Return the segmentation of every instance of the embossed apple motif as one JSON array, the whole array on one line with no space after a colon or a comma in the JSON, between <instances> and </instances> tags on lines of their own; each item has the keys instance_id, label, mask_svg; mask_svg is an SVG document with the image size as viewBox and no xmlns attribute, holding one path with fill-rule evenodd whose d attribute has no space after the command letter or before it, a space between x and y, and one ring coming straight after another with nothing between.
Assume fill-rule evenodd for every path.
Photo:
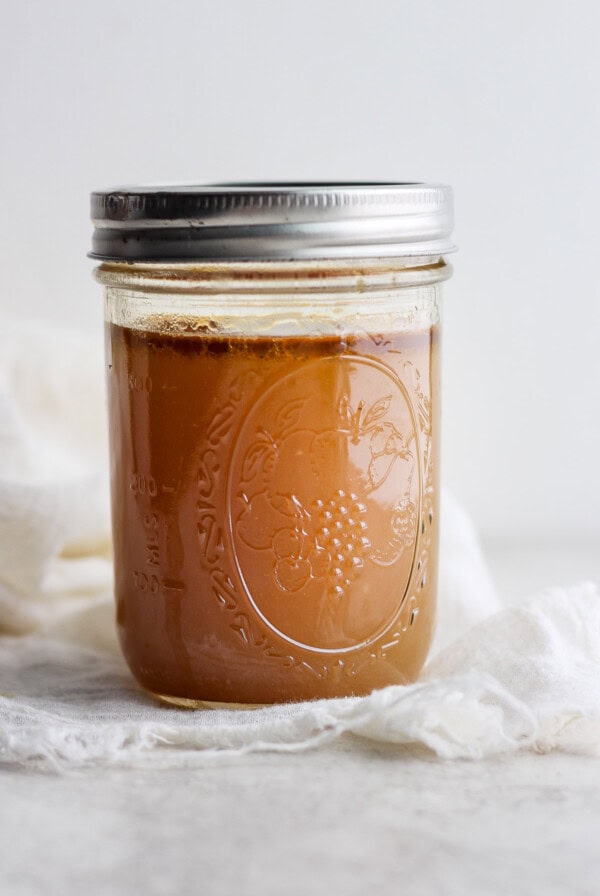
<instances>
[{"instance_id":1,"label":"embossed apple motif","mask_svg":"<svg viewBox=\"0 0 600 896\"><path fill-rule=\"evenodd\" d=\"M250 499L244 494L244 506L236 522L236 531L244 543L255 550L266 550L272 547L274 534L280 529L290 528L290 516L278 510L267 491L253 494Z\"/></svg>"},{"instance_id":2,"label":"embossed apple motif","mask_svg":"<svg viewBox=\"0 0 600 896\"><path fill-rule=\"evenodd\" d=\"M292 592L298 591L311 579L325 575L330 563L329 554L316 541L310 514L296 497L261 492L249 499L237 522L237 533L244 543L256 550L272 551L275 559L273 574L275 581L283 591Z\"/></svg>"},{"instance_id":3,"label":"embossed apple motif","mask_svg":"<svg viewBox=\"0 0 600 896\"><path fill-rule=\"evenodd\" d=\"M316 543L310 518L304 509L298 508L298 513L294 519L294 525L279 529L273 534L272 545L276 560L273 573L276 582L282 590L290 592L298 591L312 578L317 578L326 572L329 565L329 557L326 551Z\"/></svg>"}]
</instances>

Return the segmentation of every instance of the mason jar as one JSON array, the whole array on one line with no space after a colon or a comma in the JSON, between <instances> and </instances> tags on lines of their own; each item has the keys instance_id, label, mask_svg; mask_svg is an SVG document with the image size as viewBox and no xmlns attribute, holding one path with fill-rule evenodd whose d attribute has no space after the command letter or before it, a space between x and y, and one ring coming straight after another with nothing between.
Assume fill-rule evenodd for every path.
<instances>
[{"instance_id":1,"label":"mason jar","mask_svg":"<svg viewBox=\"0 0 600 896\"><path fill-rule=\"evenodd\" d=\"M240 184L110 190L92 194L93 258L102 261L95 274L104 288L109 409L116 616L122 650L134 676L146 691L177 705L257 704L365 694L377 688L414 680L426 659L435 621L439 503L441 283L450 275L452 200L450 188L435 184Z\"/></svg>"}]
</instances>

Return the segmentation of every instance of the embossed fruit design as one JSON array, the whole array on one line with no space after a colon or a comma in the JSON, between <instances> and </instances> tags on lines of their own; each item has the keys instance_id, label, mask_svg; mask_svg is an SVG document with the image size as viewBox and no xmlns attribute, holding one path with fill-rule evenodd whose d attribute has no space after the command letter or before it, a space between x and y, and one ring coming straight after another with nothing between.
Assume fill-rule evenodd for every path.
<instances>
[{"instance_id":1,"label":"embossed fruit design","mask_svg":"<svg viewBox=\"0 0 600 896\"><path fill-rule=\"evenodd\" d=\"M320 643L323 648L354 643L382 623L381 617L396 611L408 581L417 532L419 491L415 425L405 396L390 374L370 362L348 357L323 360L277 383L258 401L255 420L250 414L243 436L244 452L236 456L234 477L241 487L232 500L232 530L239 573L252 600L278 631L293 631L301 643Z\"/></svg>"},{"instance_id":2,"label":"embossed fruit design","mask_svg":"<svg viewBox=\"0 0 600 896\"><path fill-rule=\"evenodd\" d=\"M410 546L414 540L418 522L417 515L417 510L414 504L406 498L394 511L391 521L392 528L394 535L398 542L404 546Z\"/></svg>"},{"instance_id":3,"label":"embossed fruit design","mask_svg":"<svg viewBox=\"0 0 600 896\"><path fill-rule=\"evenodd\" d=\"M414 544L417 528L416 508L410 497L415 460L411 444L415 438L412 431L406 440L394 423L385 419L393 398L391 394L368 405L361 401L354 410L347 395L343 397L339 405L340 428L319 433L315 436L311 447L314 473L319 478L340 456L348 456L347 480L365 496L377 491L390 479L390 489L397 497L393 509L388 513L385 535L380 544L375 544L369 557L373 562L383 565L393 564L405 549Z\"/></svg>"},{"instance_id":4,"label":"embossed fruit design","mask_svg":"<svg viewBox=\"0 0 600 896\"><path fill-rule=\"evenodd\" d=\"M361 401L354 411L348 398L344 396L339 405L340 426L334 430L323 431L315 436L312 444L313 466L316 476L338 457L346 452L350 463L350 474L354 477L357 486L369 492L380 487L399 463L405 462L408 474L404 478L410 478L414 459L410 444L414 436L411 432L410 441L406 440L393 422L383 420L389 407L392 396L387 396L368 407Z\"/></svg>"},{"instance_id":5,"label":"embossed fruit design","mask_svg":"<svg viewBox=\"0 0 600 896\"><path fill-rule=\"evenodd\" d=\"M326 551L316 544L307 527L298 521L295 528L287 527L277 530L273 537L273 548L277 561L274 567L274 577L280 588L285 591L297 591L304 586L309 579L318 577L326 573L330 561Z\"/></svg>"},{"instance_id":6,"label":"embossed fruit design","mask_svg":"<svg viewBox=\"0 0 600 896\"><path fill-rule=\"evenodd\" d=\"M328 593L337 598L341 598L364 566L364 558L371 545L367 532L367 523L364 518L367 511L366 505L359 500L356 494L339 489L329 501L315 500L313 507L320 526L316 534L317 544L328 554Z\"/></svg>"},{"instance_id":7,"label":"embossed fruit design","mask_svg":"<svg viewBox=\"0 0 600 896\"><path fill-rule=\"evenodd\" d=\"M282 591L295 592L301 589L309 579L325 575L330 564L329 554L316 542L311 516L296 496L272 495L264 492L256 495L248 502L238 521L238 532L245 543L257 550L272 550L276 561L273 568L273 578Z\"/></svg>"}]
</instances>

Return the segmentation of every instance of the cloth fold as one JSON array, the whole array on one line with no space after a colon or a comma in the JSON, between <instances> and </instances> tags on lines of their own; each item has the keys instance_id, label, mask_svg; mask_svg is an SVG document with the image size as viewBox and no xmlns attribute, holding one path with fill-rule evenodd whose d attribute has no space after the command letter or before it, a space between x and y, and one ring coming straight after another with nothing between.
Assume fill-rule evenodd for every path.
<instances>
[{"instance_id":1,"label":"cloth fold","mask_svg":"<svg viewBox=\"0 0 600 896\"><path fill-rule=\"evenodd\" d=\"M600 743L600 596L592 584L565 591L556 591L530 602L527 606L504 609L475 626L428 664L419 683L389 687L362 698L348 698L245 710L206 709L192 712L162 707L137 689L120 658L35 636L0 640L0 677L4 685L0 703L0 761L60 769L99 763L147 767L191 766L252 752L305 751L346 736L395 745L422 745L441 758L476 758L522 749L546 750L557 749L597 755Z\"/></svg>"},{"instance_id":2,"label":"cloth fold","mask_svg":"<svg viewBox=\"0 0 600 896\"><path fill-rule=\"evenodd\" d=\"M257 751L307 750L342 737L400 745L420 744L441 758L476 758L519 749L560 749L597 753L600 742L600 597L592 584L552 592L522 606L501 608L469 517L449 494L442 497L438 626L430 661L417 684L386 688L367 697L270 707L249 711L218 710L182 711L157 704L138 689L118 652L112 607L105 416L100 342L55 327L4 320L0 333L0 762L64 769L102 763L136 766L188 766Z\"/></svg>"},{"instance_id":3,"label":"cloth fold","mask_svg":"<svg viewBox=\"0 0 600 896\"><path fill-rule=\"evenodd\" d=\"M0 630L18 634L50 624L80 608L88 597L109 596L112 582L109 529L107 436L105 422L102 351L101 342L53 325L3 318L0 327Z\"/></svg>"}]
</instances>

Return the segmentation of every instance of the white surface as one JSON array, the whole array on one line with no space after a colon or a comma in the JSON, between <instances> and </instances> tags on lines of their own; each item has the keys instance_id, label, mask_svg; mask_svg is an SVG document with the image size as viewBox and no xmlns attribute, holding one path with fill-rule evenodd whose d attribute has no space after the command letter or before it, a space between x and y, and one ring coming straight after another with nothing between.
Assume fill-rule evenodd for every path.
<instances>
[{"instance_id":1,"label":"white surface","mask_svg":"<svg viewBox=\"0 0 600 896\"><path fill-rule=\"evenodd\" d=\"M335 747L299 756L249 756L205 769L156 772L94 770L65 777L0 770L0 887L7 896L70 896L85 891L86 895L197 892L205 896L307 896L338 893L360 896L374 888L384 894L404 893L408 896L506 896L596 896L600 865L596 831L600 809L600 760L562 755L526 755L480 762L435 760L425 753L345 741ZM577 551L540 549L528 558L524 551L495 550L489 555L493 568L512 591L530 577L538 582L551 561L559 580L572 581L583 564L600 579L600 558Z\"/></svg>"},{"instance_id":2,"label":"white surface","mask_svg":"<svg viewBox=\"0 0 600 896\"><path fill-rule=\"evenodd\" d=\"M363 896L368 892L414 896L596 896L600 864L597 829L600 806L600 765L597 761L556 756L525 756L473 765L468 762L443 763L384 749L363 755L353 746L300 757L248 757L238 764L187 772L98 772L64 780L27 774L2 777L2 812L7 820L0 845L1 873L5 896L87 896L196 893L202 896L331 896Z\"/></svg>"},{"instance_id":3,"label":"white surface","mask_svg":"<svg viewBox=\"0 0 600 896\"><path fill-rule=\"evenodd\" d=\"M439 179L456 186L458 255L446 305L444 473L448 486L466 502L482 532L489 536L599 537L600 529L600 467L600 429L594 413L600 376L600 305L592 264L597 255L600 55L597 51L600 6L592 0L562 2L402 0L350 3L345 0L229 0L187 0L166 4L150 0L106 0L101 4L62 0L52 3L24 0L4 5L0 35L0 113L4 131L0 146L0 251L3 256L1 305L100 328L100 292L90 279L88 191L122 182L224 179Z\"/></svg>"}]
</instances>

